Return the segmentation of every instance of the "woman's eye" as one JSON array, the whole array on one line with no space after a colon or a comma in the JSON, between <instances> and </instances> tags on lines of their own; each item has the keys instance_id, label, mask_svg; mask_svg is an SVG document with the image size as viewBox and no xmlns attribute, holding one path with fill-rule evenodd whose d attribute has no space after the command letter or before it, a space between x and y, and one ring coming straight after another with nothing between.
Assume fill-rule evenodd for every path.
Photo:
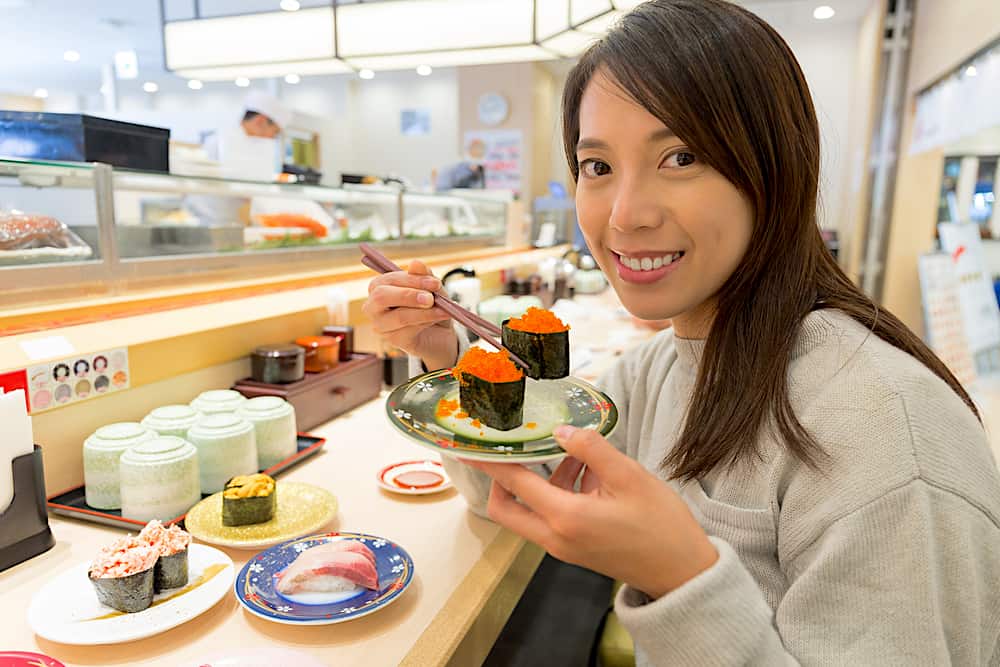
<instances>
[{"instance_id":1,"label":"woman's eye","mask_svg":"<svg viewBox=\"0 0 1000 667\"><path fill-rule=\"evenodd\" d=\"M591 159L586 159L580 163L580 170L585 177L593 178L609 174L611 170L610 166L606 163L599 160Z\"/></svg>"},{"instance_id":2,"label":"woman's eye","mask_svg":"<svg viewBox=\"0 0 1000 667\"><path fill-rule=\"evenodd\" d=\"M682 168L692 166L697 160L695 154L689 151L679 151L668 156L664 162L664 166L670 168Z\"/></svg>"}]
</instances>

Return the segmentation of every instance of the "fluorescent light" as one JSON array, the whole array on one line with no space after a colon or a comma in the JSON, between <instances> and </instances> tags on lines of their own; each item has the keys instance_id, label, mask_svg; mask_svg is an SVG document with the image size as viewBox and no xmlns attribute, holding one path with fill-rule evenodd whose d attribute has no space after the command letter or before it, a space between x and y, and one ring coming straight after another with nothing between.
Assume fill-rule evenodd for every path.
<instances>
[{"instance_id":1,"label":"fluorescent light","mask_svg":"<svg viewBox=\"0 0 1000 667\"><path fill-rule=\"evenodd\" d=\"M611 0L573 0L571 7L570 19L573 25L577 25L593 18L605 12L613 9Z\"/></svg>"},{"instance_id":2,"label":"fluorescent light","mask_svg":"<svg viewBox=\"0 0 1000 667\"><path fill-rule=\"evenodd\" d=\"M291 71L307 73L294 62L335 58L334 39L334 15L332 7L319 7L292 12L274 12L169 22L164 26L164 40L167 68L172 71L213 68L268 65L283 67L282 71L271 76L283 76ZM214 77L198 76L206 81Z\"/></svg>"},{"instance_id":3,"label":"fluorescent light","mask_svg":"<svg viewBox=\"0 0 1000 667\"><path fill-rule=\"evenodd\" d=\"M569 0L549 0L536 3L536 12L535 19L536 37L540 40L544 39L569 28Z\"/></svg>"},{"instance_id":4,"label":"fluorescent light","mask_svg":"<svg viewBox=\"0 0 1000 667\"><path fill-rule=\"evenodd\" d=\"M397 55L353 58L347 61L357 69L367 68L375 71L392 70L411 70L423 64L438 68L457 66L549 60L555 60L558 56L551 51L532 45L507 47L487 49L473 49Z\"/></svg>"},{"instance_id":5,"label":"fluorescent light","mask_svg":"<svg viewBox=\"0 0 1000 667\"><path fill-rule=\"evenodd\" d=\"M68 62L75 62L79 61L81 57L79 52L72 50L66 50L63 55L63 59Z\"/></svg>"},{"instance_id":6,"label":"fluorescent light","mask_svg":"<svg viewBox=\"0 0 1000 667\"><path fill-rule=\"evenodd\" d=\"M237 77L235 80L235 85L239 87L248 87L250 84L250 79L246 77Z\"/></svg>"},{"instance_id":7,"label":"fluorescent light","mask_svg":"<svg viewBox=\"0 0 1000 667\"><path fill-rule=\"evenodd\" d=\"M560 34L550 39L543 42L542 46L566 57L574 57L579 55L591 45L597 38L593 35L588 34L578 31L572 30Z\"/></svg>"},{"instance_id":8,"label":"fluorescent light","mask_svg":"<svg viewBox=\"0 0 1000 667\"><path fill-rule=\"evenodd\" d=\"M336 27L340 57L348 60L377 54L383 55L502 46L512 44L531 44L534 0L409 0L405 2L385 2L338 5ZM468 26L477 26L473 31Z\"/></svg>"},{"instance_id":9,"label":"fluorescent light","mask_svg":"<svg viewBox=\"0 0 1000 667\"><path fill-rule=\"evenodd\" d=\"M158 85L153 82L145 82L143 85L143 90L148 93L156 93L159 89Z\"/></svg>"},{"instance_id":10,"label":"fluorescent light","mask_svg":"<svg viewBox=\"0 0 1000 667\"><path fill-rule=\"evenodd\" d=\"M49 94L48 90L44 88L37 88L33 94L35 98L44 99L48 98Z\"/></svg>"},{"instance_id":11,"label":"fluorescent light","mask_svg":"<svg viewBox=\"0 0 1000 667\"><path fill-rule=\"evenodd\" d=\"M294 73L290 73L285 76L284 79L286 83L294 85L300 83L301 79L299 75Z\"/></svg>"},{"instance_id":12,"label":"fluorescent light","mask_svg":"<svg viewBox=\"0 0 1000 667\"><path fill-rule=\"evenodd\" d=\"M835 14L835 10L831 7L827 5L822 5L817 7L816 7L813 13L814 18L818 20L826 20L832 18Z\"/></svg>"},{"instance_id":13,"label":"fluorescent light","mask_svg":"<svg viewBox=\"0 0 1000 667\"><path fill-rule=\"evenodd\" d=\"M975 65L969 65L965 70L965 76L970 77L974 77L978 75L978 71Z\"/></svg>"},{"instance_id":14,"label":"fluorescent light","mask_svg":"<svg viewBox=\"0 0 1000 667\"><path fill-rule=\"evenodd\" d=\"M126 50L124 51L119 51L114 54L114 61L116 78L126 80L136 79L138 76L138 62L135 50Z\"/></svg>"},{"instance_id":15,"label":"fluorescent light","mask_svg":"<svg viewBox=\"0 0 1000 667\"><path fill-rule=\"evenodd\" d=\"M433 71L431 66L424 64L417 66L416 73L421 76L429 76Z\"/></svg>"},{"instance_id":16,"label":"fluorescent light","mask_svg":"<svg viewBox=\"0 0 1000 667\"><path fill-rule=\"evenodd\" d=\"M298 11L300 8L300 2L297 0L281 0L279 5L281 9L285 11L290 12Z\"/></svg>"},{"instance_id":17,"label":"fluorescent light","mask_svg":"<svg viewBox=\"0 0 1000 667\"><path fill-rule=\"evenodd\" d=\"M201 90L203 87L203 82L198 79L190 79L187 83L188 88L195 90Z\"/></svg>"},{"instance_id":18,"label":"fluorescent light","mask_svg":"<svg viewBox=\"0 0 1000 667\"><path fill-rule=\"evenodd\" d=\"M244 65L221 67L198 67L176 70L175 74L187 78L197 78L203 81L232 81L239 76L243 76L253 79L280 78L292 71L301 76L352 73L355 68L342 61L331 58L322 60L308 61L282 62L254 65Z\"/></svg>"},{"instance_id":19,"label":"fluorescent light","mask_svg":"<svg viewBox=\"0 0 1000 667\"><path fill-rule=\"evenodd\" d=\"M365 68L359 71L359 77L366 80L374 79L375 75L373 70Z\"/></svg>"}]
</instances>

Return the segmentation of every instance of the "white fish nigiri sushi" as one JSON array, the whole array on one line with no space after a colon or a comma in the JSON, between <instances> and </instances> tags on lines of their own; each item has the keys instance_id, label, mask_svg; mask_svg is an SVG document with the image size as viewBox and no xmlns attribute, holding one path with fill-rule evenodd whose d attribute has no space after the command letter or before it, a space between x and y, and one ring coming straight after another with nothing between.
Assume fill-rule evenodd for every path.
<instances>
[{"instance_id":1,"label":"white fish nigiri sushi","mask_svg":"<svg viewBox=\"0 0 1000 667\"><path fill-rule=\"evenodd\" d=\"M278 593L291 594L310 592L335 592L349 590L357 585L374 590L378 590L378 579L374 554L365 544L352 540L338 540L309 548L301 553L281 574L276 587Z\"/></svg>"}]
</instances>

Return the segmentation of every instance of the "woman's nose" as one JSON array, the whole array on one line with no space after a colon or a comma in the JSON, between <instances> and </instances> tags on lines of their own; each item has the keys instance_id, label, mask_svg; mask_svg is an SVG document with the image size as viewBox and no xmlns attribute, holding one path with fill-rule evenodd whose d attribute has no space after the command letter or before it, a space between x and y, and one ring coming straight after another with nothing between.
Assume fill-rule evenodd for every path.
<instances>
[{"instance_id":1,"label":"woman's nose","mask_svg":"<svg viewBox=\"0 0 1000 667\"><path fill-rule=\"evenodd\" d=\"M632 232L642 229L655 228L662 224L664 216L663 206L660 200L663 193L657 191L656 186L644 180L634 179L623 179L616 193L609 222L612 229L625 233Z\"/></svg>"}]
</instances>

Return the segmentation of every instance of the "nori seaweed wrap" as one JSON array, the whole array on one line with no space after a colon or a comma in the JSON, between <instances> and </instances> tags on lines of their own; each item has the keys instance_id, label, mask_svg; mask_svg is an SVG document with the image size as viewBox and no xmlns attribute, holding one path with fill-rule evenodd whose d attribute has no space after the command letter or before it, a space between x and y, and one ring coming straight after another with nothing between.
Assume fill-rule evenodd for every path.
<instances>
[{"instance_id":1,"label":"nori seaweed wrap","mask_svg":"<svg viewBox=\"0 0 1000 667\"><path fill-rule=\"evenodd\" d=\"M502 342L505 347L530 365L525 374L534 379L559 379L569 375L570 365L568 327L549 311L530 307L523 317L504 320L502 328Z\"/></svg>"},{"instance_id":2,"label":"nori seaweed wrap","mask_svg":"<svg viewBox=\"0 0 1000 667\"><path fill-rule=\"evenodd\" d=\"M121 539L101 550L88 572L88 576L101 603L118 611L132 613L143 611L152 605L154 594L154 575L158 554L156 549L130 536Z\"/></svg>"},{"instance_id":3,"label":"nori seaweed wrap","mask_svg":"<svg viewBox=\"0 0 1000 667\"><path fill-rule=\"evenodd\" d=\"M148 523L139 534L137 538L140 542L147 544L157 550L159 557L154 570L154 589L157 593L163 590L182 587L187 585L189 579L188 556L188 548L191 542L191 535L175 525L165 529L157 519Z\"/></svg>"},{"instance_id":4,"label":"nori seaweed wrap","mask_svg":"<svg viewBox=\"0 0 1000 667\"><path fill-rule=\"evenodd\" d=\"M223 491L222 522L224 526L236 526L263 523L271 520L276 509L276 485L274 479L261 473L234 477L227 482Z\"/></svg>"},{"instance_id":5,"label":"nori seaweed wrap","mask_svg":"<svg viewBox=\"0 0 1000 667\"><path fill-rule=\"evenodd\" d=\"M511 430L522 425L525 387L524 375L504 352L489 352L475 347L468 350L453 371L459 382L459 395L462 411L486 425L499 430Z\"/></svg>"}]
</instances>

